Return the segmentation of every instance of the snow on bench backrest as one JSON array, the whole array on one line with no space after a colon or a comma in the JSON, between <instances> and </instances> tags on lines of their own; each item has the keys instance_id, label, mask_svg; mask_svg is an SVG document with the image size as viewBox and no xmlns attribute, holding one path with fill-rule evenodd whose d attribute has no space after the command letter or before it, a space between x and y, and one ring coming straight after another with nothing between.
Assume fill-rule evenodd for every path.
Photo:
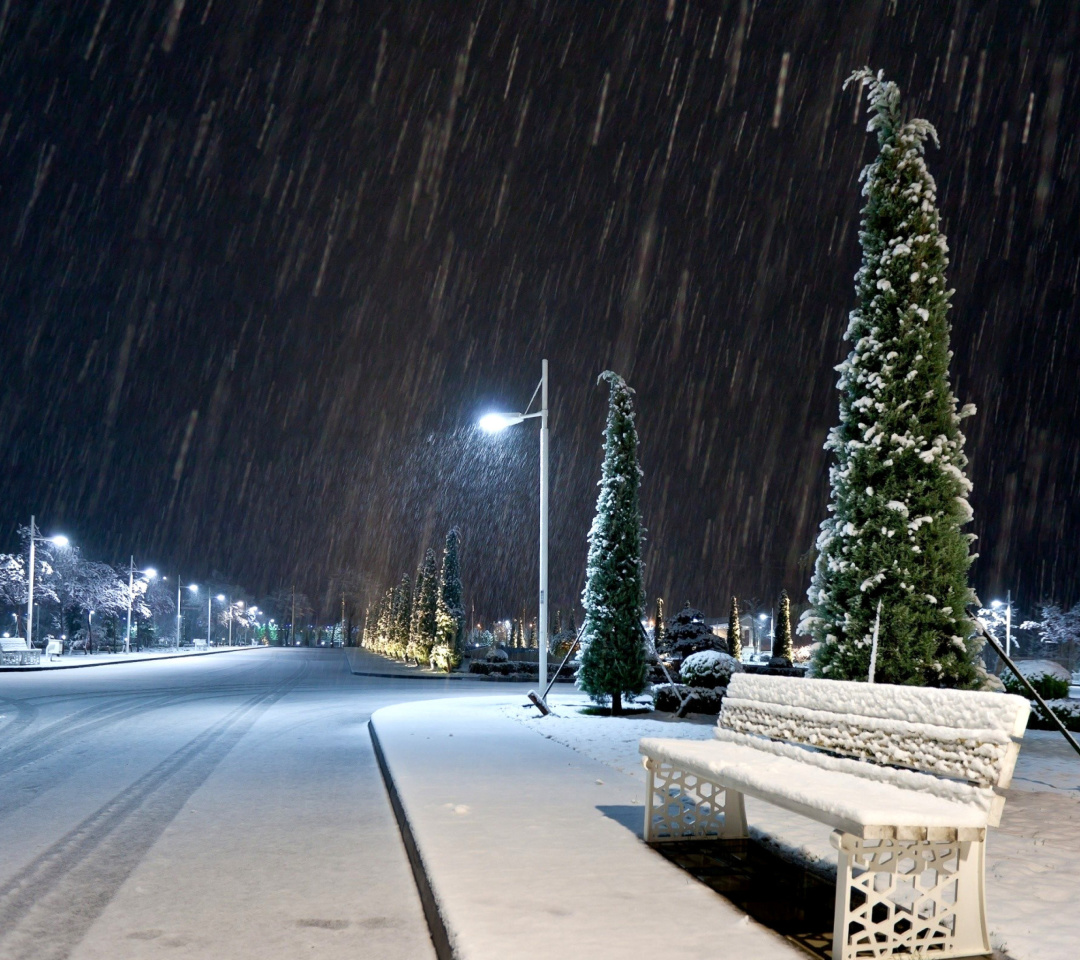
<instances>
[{"instance_id":1,"label":"snow on bench backrest","mask_svg":"<svg viewBox=\"0 0 1080 960\"><path fill-rule=\"evenodd\" d=\"M908 768L988 786L1008 786L1019 747L1011 738L1023 736L1030 708L1026 700L1014 695L842 681L763 676L740 673L731 677L718 725L736 732L820 748L838 754L872 762Z\"/></svg>"}]
</instances>

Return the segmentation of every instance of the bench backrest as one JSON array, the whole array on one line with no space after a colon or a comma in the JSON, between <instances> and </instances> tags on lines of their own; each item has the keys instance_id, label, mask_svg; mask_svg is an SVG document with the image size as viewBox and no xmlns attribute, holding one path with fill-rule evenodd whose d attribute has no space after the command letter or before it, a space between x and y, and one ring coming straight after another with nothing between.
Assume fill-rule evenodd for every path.
<instances>
[{"instance_id":1,"label":"bench backrest","mask_svg":"<svg viewBox=\"0 0 1080 960\"><path fill-rule=\"evenodd\" d=\"M1030 708L1025 698L1006 694L827 680L739 674L732 676L717 726L737 732L822 749L828 752L880 764L903 767L987 786L1006 787L1010 781L1020 745L1012 739L1023 736Z\"/></svg>"},{"instance_id":2,"label":"bench backrest","mask_svg":"<svg viewBox=\"0 0 1080 960\"><path fill-rule=\"evenodd\" d=\"M0 649L6 652L20 651L24 651L28 649L25 639L18 637L0 638Z\"/></svg>"}]
</instances>

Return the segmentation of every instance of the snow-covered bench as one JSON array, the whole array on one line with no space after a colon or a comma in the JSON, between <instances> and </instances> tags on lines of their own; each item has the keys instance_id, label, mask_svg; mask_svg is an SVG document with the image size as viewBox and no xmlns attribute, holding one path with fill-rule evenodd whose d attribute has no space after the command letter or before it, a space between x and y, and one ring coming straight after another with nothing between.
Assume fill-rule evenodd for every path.
<instances>
[{"instance_id":1,"label":"snow-covered bench","mask_svg":"<svg viewBox=\"0 0 1080 960\"><path fill-rule=\"evenodd\" d=\"M41 651L28 648L26 640L20 637L0 638L0 664L17 666L26 665L34 665L40 663Z\"/></svg>"},{"instance_id":2,"label":"snow-covered bench","mask_svg":"<svg viewBox=\"0 0 1080 960\"><path fill-rule=\"evenodd\" d=\"M1025 698L1001 694L740 674L732 676L713 741L643 738L639 746L647 772L645 838L648 842L747 837L743 795L758 798L833 827L832 841L838 852L833 960L915 953L954 958L989 953L984 892L984 845L987 827L998 825L1005 800L1001 792L1009 784L1030 710Z\"/></svg>"}]
</instances>

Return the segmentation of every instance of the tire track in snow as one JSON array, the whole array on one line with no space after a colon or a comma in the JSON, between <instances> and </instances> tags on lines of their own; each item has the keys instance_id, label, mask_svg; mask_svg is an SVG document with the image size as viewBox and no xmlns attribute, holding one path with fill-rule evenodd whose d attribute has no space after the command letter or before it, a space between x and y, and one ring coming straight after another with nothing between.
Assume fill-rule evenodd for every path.
<instances>
[{"instance_id":1,"label":"tire track in snow","mask_svg":"<svg viewBox=\"0 0 1080 960\"><path fill-rule=\"evenodd\" d=\"M267 709L291 692L308 671L306 663L297 674L244 702L126 788L0 887L0 956L6 960L64 960L83 937L142 858L196 790Z\"/></svg>"}]
</instances>

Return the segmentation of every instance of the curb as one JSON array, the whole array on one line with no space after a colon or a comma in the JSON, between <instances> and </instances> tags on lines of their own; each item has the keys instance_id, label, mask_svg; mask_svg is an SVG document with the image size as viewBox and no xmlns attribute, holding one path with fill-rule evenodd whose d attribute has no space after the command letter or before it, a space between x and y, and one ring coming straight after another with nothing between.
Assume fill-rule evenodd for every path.
<instances>
[{"instance_id":1,"label":"curb","mask_svg":"<svg viewBox=\"0 0 1080 960\"><path fill-rule=\"evenodd\" d=\"M0 673L52 672L61 670L80 669L152 662L186 659L190 658L241 652L262 648L258 646L237 648L190 653L147 657L140 657L136 659L108 661L102 661L80 664L63 664L55 666L6 666L0 667Z\"/></svg>"},{"instance_id":2,"label":"curb","mask_svg":"<svg viewBox=\"0 0 1080 960\"><path fill-rule=\"evenodd\" d=\"M376 732L373 720L369 719L367 726L379 768L406 851L420 898L430 935L438 960L455 960L445 923L438 909L438 905L420 853L394 783Z\"/></svg>"},{"instance_id":3,"label":"curb","mask_svg":"<svg viewBox=\"0 0 1080 960\"><path fill-rule=\"evenodd\" d=\"M439 674L374 672L368 671L359 671L350 668L350 672L354 675L380 678L422 680L448 680L452 679L463 680L476 678L467 674Z\"/></svg>"}]
</instances>

